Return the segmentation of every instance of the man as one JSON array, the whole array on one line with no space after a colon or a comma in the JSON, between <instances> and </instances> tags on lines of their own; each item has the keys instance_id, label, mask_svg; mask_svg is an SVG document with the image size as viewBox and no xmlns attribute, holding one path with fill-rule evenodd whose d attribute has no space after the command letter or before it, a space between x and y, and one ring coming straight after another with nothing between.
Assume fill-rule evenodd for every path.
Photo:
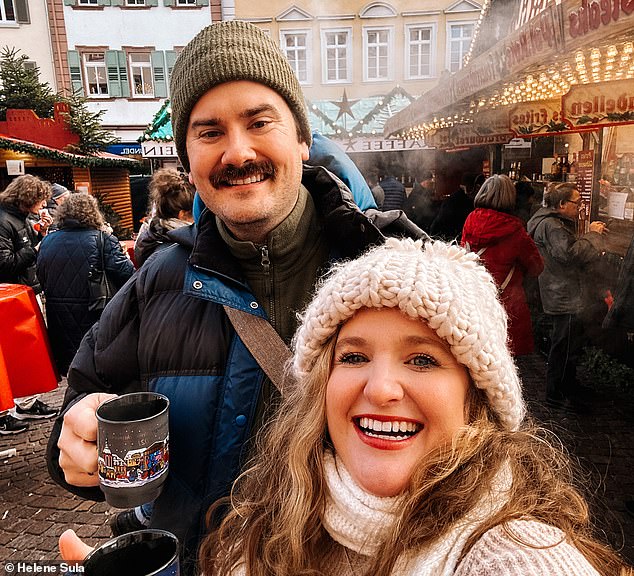
<instances>
[{"instance_id":1,"label":"man","mask_svg":"<svg viewBox=\"0 0 634 576\"><path fill-rule=\"evenodd\" d=\"M439 237L446 241L451 241L457 238L459 241L461 236L463 227L468 216L474 209L474 199L485 179L484 174L468 173L464 173L461 179L461 183L456 191L451 194L440 206L439 210L430 226L430 234L435 237Z\"/></svg>"},{"instance_id":2,"label":"man","mask_svg":"<svg viewBox=\"0 0 634 576\"><path fill-rule=\"evenodd\" d=\"M174 66L171 82L172 123L178 155L205 206L195 225L170 232L175 244L152 257L117 294L94 329L87 334L70 369L63 416L55 424L49 444L49 470L56 481L80 496L103 499L98 489L95 408L110 395L150 388L170 397L170 472L162 494L155 502L149 525L176 533L183 547L184 573L191 573L200 535L205 529L205 513L212 502L227 494L245 459L249 441L274 408L277 393L231 326L222 304L262 316L262 307L278 334L289 343L296 326L296 317L313 290L315 280L333 256L351 256L384 238L380 228L387 219L393 233L420 232L402 217L385 216L373 209L371 220L355 206L349 191L323 167L302 167L309 155L311 133L300 85L282 52L264 32L246 22L228 21L207 26L183 50Z\"/></svg>"},{"instance_id":3,"label":"man","mask_svg":"<svg viewBox=\"0 0 634 576\"><path fill-rule=\"evenodd\" d=\"M379 183L379 186L384 190L384 198L382 204L382 211L397 210L401 210L406 196L404 185L391 174L388 173L387 175L383 177Z\"/></svg>"},{"instance_id":4,"label":"man","mask_svg":"<svg viewBox=\"0 0 634 576\"><path fill-rule=\"evenodd\" d=\"M539 286L543 309L552 319L551 343L548 358L546 378L546 403L555 408L585 409L576 380L576 364L583 332L579 317L584 305L583 301L584 285L583 276L584 268L599 259L602 248L602 234L607 230L603 222L591 222L589 233L576 237L575 228L583 201L575 185L571 183L552 183L544 194L544 207L538 210L528 222L528 232L533 238L544 261L544 270L539 277Z\"/></svg>"},{"instance_id":5,"label":"man","mask_svg":"<svg viewBox=\"0 0 634 576\"><path fill-rule=\"evenodd\" d=\"M429 169L422 172L419 181L415 181L411 193L403 202L402 208L408 218L424 231L430 234L431 225L440 207L440 202L435 199L435 181L433 173Z\"/></svg>"},{"instance_id":6,"label":"man","mask_svg":"<svg viewBox=\"0 0 634 576\"><path fill-rule=\"evenodd\" d=\"M23 284L31 287L37 295L42 291L36 275L36 267L37 247L43 235L52 221L48 215L38 216L51 194L51 184L33 175L23 175L14 179L0 195L0 283ZM28 430L28 425L23 420L43 419L54 417L58 411L33 396L16 400L13 414L8 411L0 412L0 435L16 434ZM36 232L30 221L31 215L36 219L40 230Z\"/></svg>"}]
</instances>

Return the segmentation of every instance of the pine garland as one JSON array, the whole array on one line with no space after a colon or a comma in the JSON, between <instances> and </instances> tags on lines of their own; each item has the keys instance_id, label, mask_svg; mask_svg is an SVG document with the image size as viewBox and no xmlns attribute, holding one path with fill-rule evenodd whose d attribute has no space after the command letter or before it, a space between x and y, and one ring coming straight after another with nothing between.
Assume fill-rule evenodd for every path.
<instances>
[{"instance_id":1,"label":"pine garland","mask_svg":"<svg viewBox=\"0 0 634 576\"><path fill-rule=\"evenodd\" d=\"M141 164L136 160L128 159L103 158L96 156L86 156L69 153L54 149L41 147L37 145L24 142L17 142L0 137L0 149L10 150L60 162L74 166L90 168L91 167L113 167L130 169L140 167Z\"/></svg>"}]
</instances>

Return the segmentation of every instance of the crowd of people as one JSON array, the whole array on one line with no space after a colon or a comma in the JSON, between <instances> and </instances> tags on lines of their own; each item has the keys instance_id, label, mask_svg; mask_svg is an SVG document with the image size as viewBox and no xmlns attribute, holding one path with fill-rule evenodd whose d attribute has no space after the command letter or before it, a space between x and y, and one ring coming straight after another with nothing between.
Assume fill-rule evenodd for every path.
<instances>
[{"instance_id":1,"label":"crowd of people","mask_svg":"<svg viewBox=\"0 0 634 576\"><path fill-rule=\"evenodd\" d=\"M40 227L39 238L26 218L52 197L50 184L22 205L28 240L14 260L26 264L9 281L31 277L43 285L56 358L69 383L64 402L52 428L47 451L49 473L57 483L78 496L101 501L96 450L96 407L116 394L148 390L163 393L170 399L170 471L160 497L136 510L121 512L117 529L159 528L176 534L181 546L181 574L232 575L354 574L399 575L615 575L628 573L623 560L595 536L587 504L557 440L528 417L514 355L531 351L522 277L538 277L543 298L554 282L569 283L566 258L575 263L605 231L592 224L590 234L578 239L568 222L579 203L577 190L553 187L527 226L516 214L517 190L507 177L469 178L452 201L457 209L444 211L428 202L435 178L429 172L409 196L393 176L366 183L349 159L311 132L301 86L276 42L254 25L234 20L208 25L182 50L172 70L170 89L174 142L188 179L172 171L159 171L153 176L149 214L136 244L137 272L108 233L102 249L118 291L96 323L74 304L88 304L82 288L69 303L63 290L67 270L82 287L104 226L91 196L71 192L55 215L56 232ZM254 343L244 331L255 320L269 322L277 345L289 355L286 370L270 371L258 358L271 356L268 339ZM557 318L551 354L555 361L565 338L571 339L574 310L554 305L545 311ZM71 530L59 537L64 560L82 560L89 550ZM562 405L573 393L562 375L550 374L549 399ZM445 240L428 238L434 225Z\"/></svg>"}]
</instances>

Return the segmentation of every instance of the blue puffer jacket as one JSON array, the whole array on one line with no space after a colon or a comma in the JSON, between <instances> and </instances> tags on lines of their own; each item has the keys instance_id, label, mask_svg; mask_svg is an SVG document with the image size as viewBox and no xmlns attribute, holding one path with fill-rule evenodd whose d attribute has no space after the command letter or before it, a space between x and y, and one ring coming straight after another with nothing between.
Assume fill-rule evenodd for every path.
<instances>
[{"instance_id":1,"label":"blue puffer jacket","mask_svg":"<svg viewBox=\"0 0 634 576\"><path fill-rule=\"evenodd\" d=\"M248 288L239 265L218 233L214 215L204 209L197 225L169 232L175 244L161 251L148 261L116 295L104 312L99 325L87 334L69 370L69 386L64 405L64 410L87 393L102 391L119 394L144 389L159 391L170 398L170 471L163 492L155 502L151 527L166 529L176 534L184 547L184 574L192 573L191 563L204 528L204 514L212 502L226 494L240 470L264 376L262 371L234 331L223 309L224 304L258 315L265 315ZM349 191L325 169L305 167L303 183L310 192L334 257L353 257L370 244L383 241L384 233L417 236L421 233L399 212L385 214L373 209L363 214L356 206ZM99 489L82 489L66 484L58 462L59 452L56 445L62 422L60 417L54 425L48 447L49 471L55 480L69 490L84 497L102 499Z\"/></svg>"},{"instance_id":2,"label":"blue puffer jacket","mask_svg":"<svg viewBox=\"0 0 634 576\"><path fill-rule=\"evenodd\" d=\"M50 233L43 239L37 260L37 275L46 296L47 325L53 356L61 374L66 374L68 367L80 344L82 337L99 318L99 313L89 311L88 273L91 265L96 265L99 258L97 239L98 231L93 228L82 227L75 221L66 221L61 229ZM104 267L112 287L118 290L134 274L134 266L122 251L117 238L113 235L103 234Z\"/></svg>"}]
</instances>

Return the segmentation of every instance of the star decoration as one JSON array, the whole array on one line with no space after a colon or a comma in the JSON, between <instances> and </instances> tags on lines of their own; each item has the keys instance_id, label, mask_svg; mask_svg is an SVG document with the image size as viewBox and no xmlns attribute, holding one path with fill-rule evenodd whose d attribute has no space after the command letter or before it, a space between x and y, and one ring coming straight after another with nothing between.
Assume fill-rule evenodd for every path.
<instances>
[{"instance_id":1,"label":"star decoration","mask_svg":"<svg viewBox=\"0 0 634 576\"><path fill-rule=\"evenodd\" d=\"M330 101L332 104L336 105L339 109L338 115L335 121L338 121L341 116L349 115L352 119L356 119L352 111L352 106L360 100L348 100L348 98L345 89L344 90L341 102Z\"/></svg>"}]
</instances>

